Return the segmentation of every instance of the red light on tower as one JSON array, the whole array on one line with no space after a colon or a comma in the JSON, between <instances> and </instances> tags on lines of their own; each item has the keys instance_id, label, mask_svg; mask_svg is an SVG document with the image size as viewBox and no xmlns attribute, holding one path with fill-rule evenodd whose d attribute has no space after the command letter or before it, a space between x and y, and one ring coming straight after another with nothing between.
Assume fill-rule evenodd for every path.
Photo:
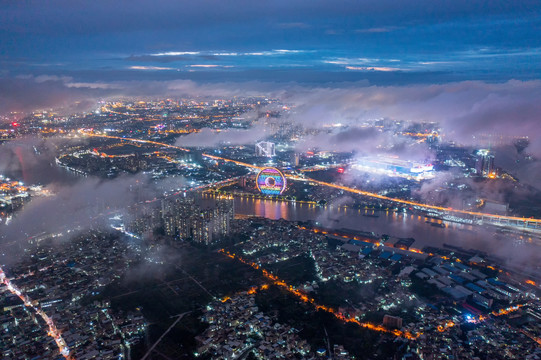
<instances>
[{"instance_id":1,"label":"red light on tower","mask_svg":"<svg viewBox=\"0 0 541 360\"><path fill-rule=\"evenodd\" d=\"M14 127L18 127L21 125L17 122L13 122L10 124Z\"/></svg>"},{"instance_id":2,"label":"red light on tower","mask_svg":"<svg viewBox=\"0 0 541 360\"><path fill-rule=\"evenodd\" d=\"M343 174L345 171L345 169L341 167L337 169L337 172L341 174Z\"/></svg>"}]
</instances>

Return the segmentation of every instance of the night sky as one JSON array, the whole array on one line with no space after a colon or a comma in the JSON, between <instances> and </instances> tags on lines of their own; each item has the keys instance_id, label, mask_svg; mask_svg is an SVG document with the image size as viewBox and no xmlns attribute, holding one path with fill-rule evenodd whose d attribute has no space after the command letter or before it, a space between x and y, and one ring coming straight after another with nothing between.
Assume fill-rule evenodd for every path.
<instances>
[{"instance_id":1,"label":"night sky","mask_svg":"<svg viewBox=\"0 0 541 360\"><path fill-rule=\"evenodd\" d=\"M313 83L345 82L366 80L371 84L441 83L466 80L501 81L512 79L538 79L541 74L541 2L530 0L511 1L503 0L399 1L395 0L309 1L286 0L260 1L178 1L168 0L146 1L116 1L41 0L37 1L0 1L0 75L5 79L44 76L70 77L73 82L106 82L111 81L189 79L205 82L222 81L259 81Z\"/></svg>"}]
</instances>

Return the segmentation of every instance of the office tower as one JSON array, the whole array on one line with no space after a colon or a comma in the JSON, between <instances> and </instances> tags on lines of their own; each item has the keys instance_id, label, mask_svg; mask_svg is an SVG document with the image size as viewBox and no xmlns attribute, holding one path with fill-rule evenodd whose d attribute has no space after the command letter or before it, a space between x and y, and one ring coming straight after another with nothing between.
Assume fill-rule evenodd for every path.
<instances>
[{"instance_id":1,"label":"office tower","mask_svg":"<svg viewBox=\"0 0 541 360\"><path fill-rule=\"evenodd\" d=\"M267 157L271 157L275 156L275 143L263 141L261 142L256 143L255 148L256 156Z\"/></svg>"},{"instance_id":2,"label":"office tower","mask_svg":"<svg viewBox=\"0 0 541 360\"><path fill-rule=\"evenodd\" d=\"M494 155L491 154L489 150L485 149L477 150L476 171L477 175L484 177L491 177L495 176L494 159Z\"/></svg>"}]
</instances>

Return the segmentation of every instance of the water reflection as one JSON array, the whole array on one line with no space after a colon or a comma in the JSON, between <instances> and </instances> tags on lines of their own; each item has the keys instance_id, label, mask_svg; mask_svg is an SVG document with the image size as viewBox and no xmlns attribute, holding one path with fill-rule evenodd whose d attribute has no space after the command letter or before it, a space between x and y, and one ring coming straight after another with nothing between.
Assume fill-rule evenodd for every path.
<instances>
[{"instance_id":1,"label":"water reflection","mask_svg":"<svg viewBox=\"0 0 541 360\"><path fill-rule=\"evenodd\" d=\"M532 256L541 261L541 254L539 247L539 239L526 237L521 239L519 235L496 233L495 228L456 223L427 218L417 214L397 212L388 210L376 211L369 209L355 209L342 206L330 206L322 207L312 204L300 202L296 203L271 199L262 199L247 197L235 196L235 210L237 214L251 216L258 216L276 220L281 218L293 221L305 221L309 220L318 221L322 226L338 229L342 228L374 232L379 235L386 234L393 238L406 237L411 237L415 239L414 247L435 246L441 247L444 243L462 247L466 249L474 249L488 252L503 257L525 257L530 261ZM427 220L437 223L444 223L447 227L432 226Z\"/></svg>"}]
</instances>

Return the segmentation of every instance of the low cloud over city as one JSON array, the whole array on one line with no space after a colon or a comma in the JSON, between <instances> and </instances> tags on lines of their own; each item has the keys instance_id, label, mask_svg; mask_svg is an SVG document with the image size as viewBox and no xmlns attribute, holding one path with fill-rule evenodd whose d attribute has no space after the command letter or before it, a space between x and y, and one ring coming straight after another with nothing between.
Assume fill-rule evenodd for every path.
<instances>
[{"instance_id":1,"label":"low cloud over city","mask_svg":"<svg viewBox=\"0 0 541 360\"><path fill-rule=\"evenodd\" d=\"M0 1L0 339L1 359L314 359L420 360L425 359L539 359L541 332L541 121L541 4L537 1L423 0L289 1L257 2L247 0L180 2L171 0L133 1Z\"/></svg>"}]
</instances>

